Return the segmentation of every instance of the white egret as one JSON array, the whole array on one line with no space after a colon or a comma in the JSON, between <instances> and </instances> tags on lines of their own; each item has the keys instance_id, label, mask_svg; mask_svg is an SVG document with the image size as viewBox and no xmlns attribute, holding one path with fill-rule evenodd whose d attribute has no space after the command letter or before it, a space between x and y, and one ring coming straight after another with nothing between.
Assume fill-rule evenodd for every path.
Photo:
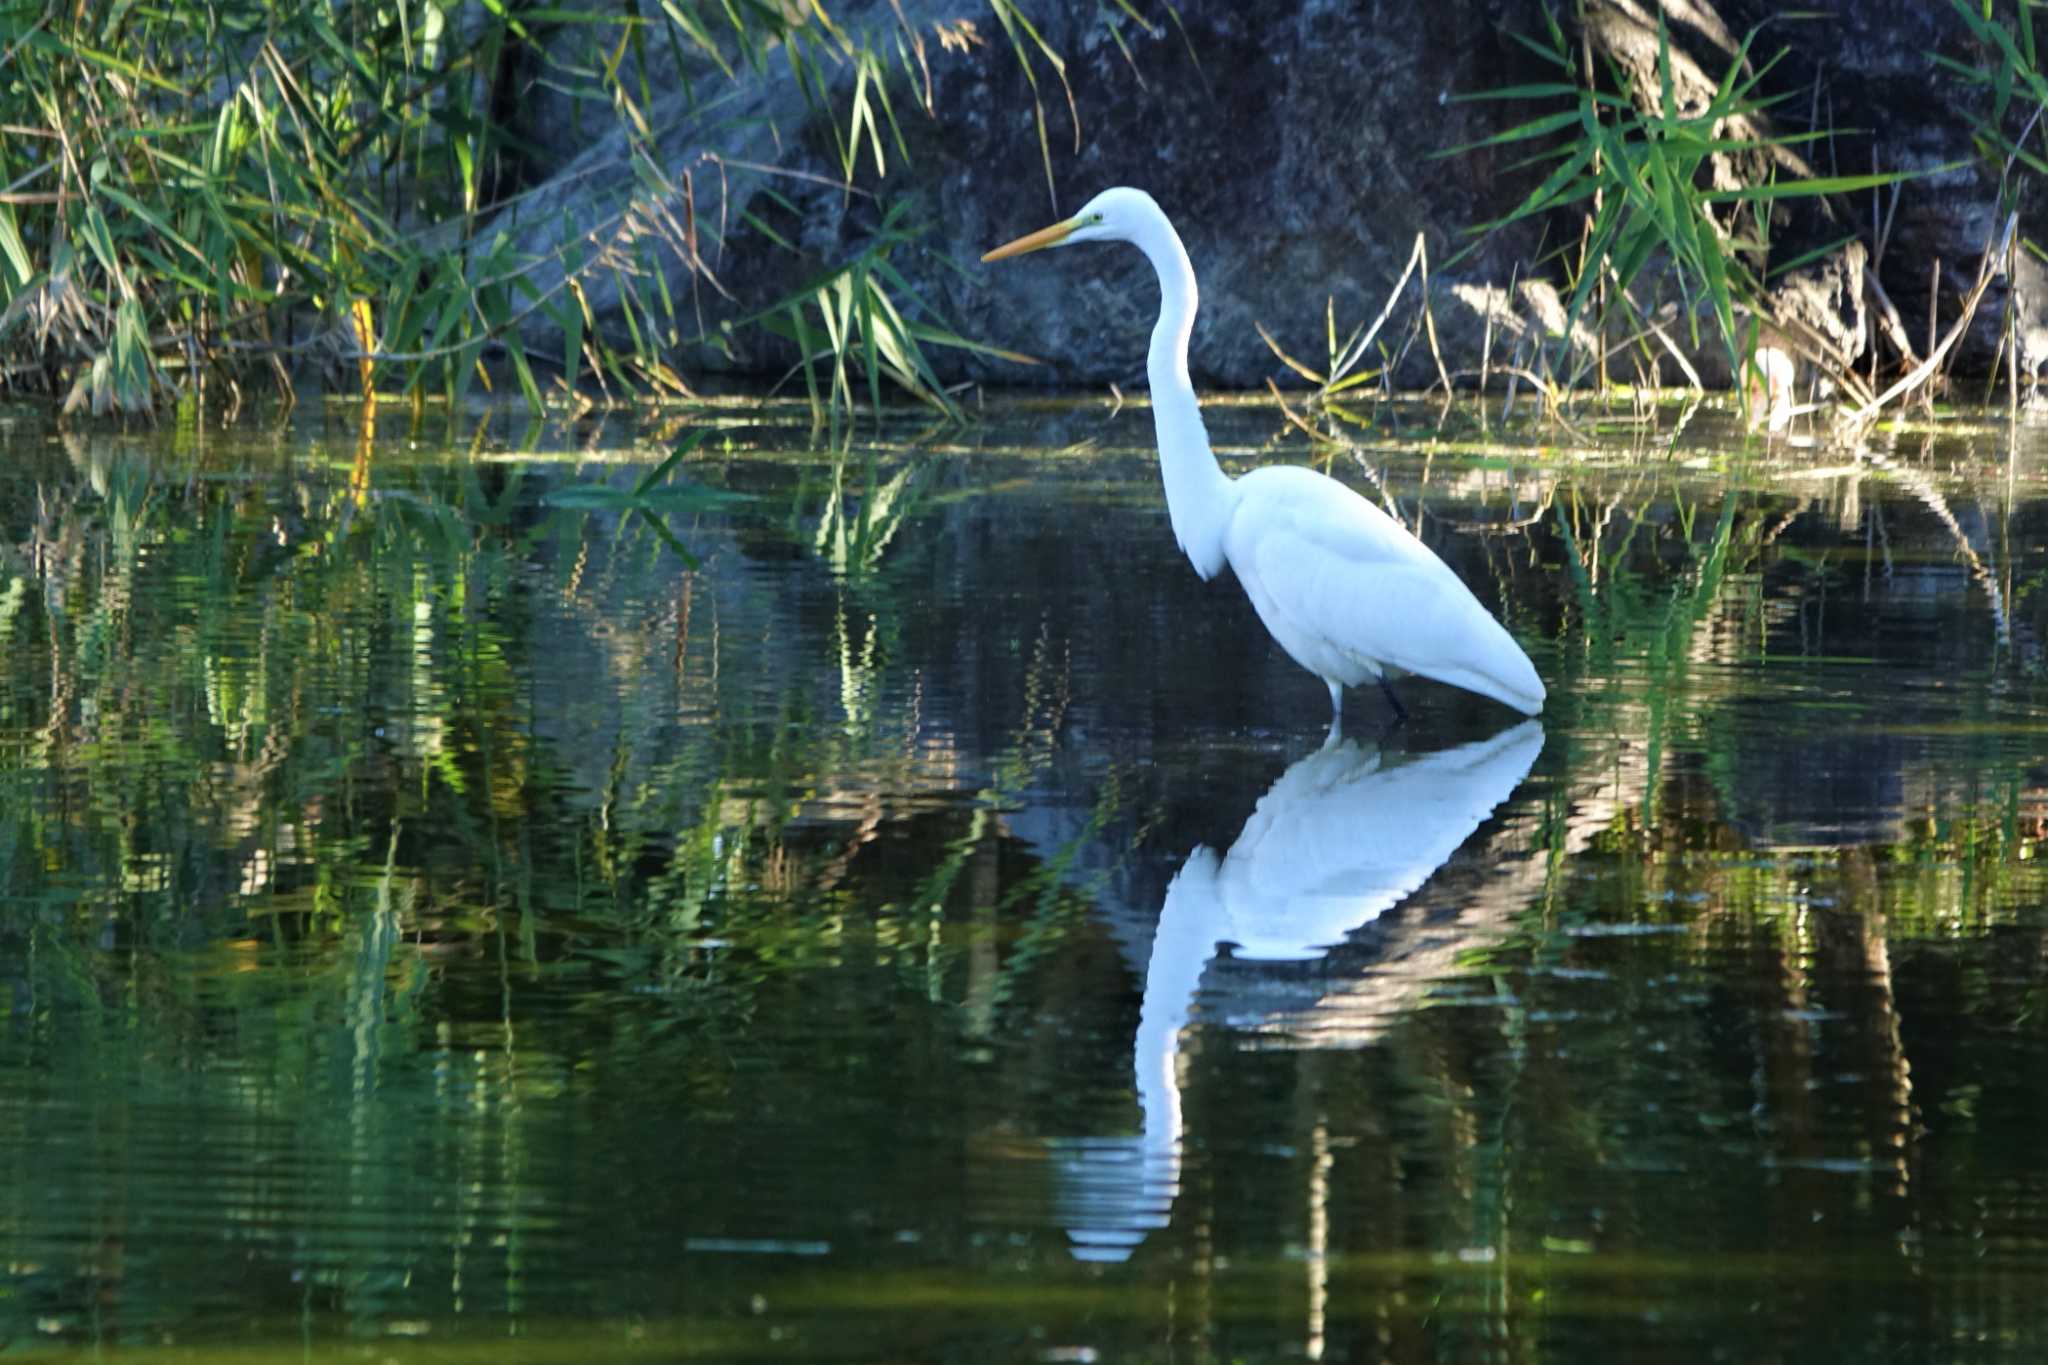
<instances>
[{"instance_id":1,"label":"white egret","mask_svg":"<svg viewBox=\"0 0 2048 1365\"><path fill-rule=\"evenodd\" d=\"M1546 690L1526 654L1441 559L1378 507L1338 481L1304 467L1261 467L1235 480L1223 472L1212 452L1186 365L1198 294L1194 271L1176 230L1151 196L1134 188L1111 188L1094 197L1077 215L987 252L984 263L1045 248L1092 241L1130 241L1146 255L1158 275L1162 301L1147 358L1160 463L1171 523L1180 546L1205 581L1229 563L1268 630L1293 659L1327 682L1333 706L1333 733L1341 717L1342 688L1376 679L1399 714L1406 714L1389 680L1410 672L1483 694L1533 716L1543 708Z\"/></svg>"}]
</instances>

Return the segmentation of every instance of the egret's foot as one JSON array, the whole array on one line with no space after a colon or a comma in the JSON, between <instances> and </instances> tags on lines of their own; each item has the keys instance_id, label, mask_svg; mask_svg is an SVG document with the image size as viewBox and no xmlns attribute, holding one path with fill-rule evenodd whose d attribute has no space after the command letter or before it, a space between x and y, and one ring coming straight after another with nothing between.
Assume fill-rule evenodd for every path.
<instances>
[{"instance_id":1,"label":"egret's foot","mask_svg":"<svg viewBox=\"0 0 2048 1365\"><path fill-rule=\"evenodd\" d=\"M1386 676L1382 673L1378 679L1382 692L1393 710L1396 725L1408 719L1408 711Z\"/></svg>"}]
</instances>

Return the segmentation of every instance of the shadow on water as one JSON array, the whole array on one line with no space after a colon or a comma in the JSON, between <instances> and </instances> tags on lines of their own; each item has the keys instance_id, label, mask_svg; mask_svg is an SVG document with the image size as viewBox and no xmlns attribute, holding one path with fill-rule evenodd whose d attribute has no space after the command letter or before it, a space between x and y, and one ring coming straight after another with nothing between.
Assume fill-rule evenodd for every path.
<instances>
[{"instance_id":1,"label":"shadow on water","mask_svg":"<svg viewBox=\"0 0 2048 1365\"><path fill-rule=\"evenodd\" d=\"M1171 543L1143 414L1078 403L995 409L978 428L823 452L772 407L697 413L689 433L453 423L443 432L323 427L79 437L0 411L0 1105L0 1338L27 1348L419 1358L1391 1359L2038 1359L2048 1173L2037 1156L2048 1003L2048 508L2039 440L1956 421L1854 453L1753 447L1712 411L1581 447L1471 409L1389 410L1383 443L1310 457L1266 408L1218 403L1211 428L1226 462L1319 458L1420 531L1528 647L1551 692L1538 728L1464 692L1412 683L1407 726L1322 747L1327 695L1268 640L1233 585L1199 583Z\"/></svg>"}]
</instances>

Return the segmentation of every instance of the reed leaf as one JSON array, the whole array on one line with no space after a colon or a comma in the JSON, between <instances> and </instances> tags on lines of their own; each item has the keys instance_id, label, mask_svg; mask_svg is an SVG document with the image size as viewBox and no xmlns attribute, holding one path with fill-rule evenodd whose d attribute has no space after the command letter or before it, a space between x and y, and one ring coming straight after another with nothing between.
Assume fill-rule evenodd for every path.
<instances>
[{"instance_id":1,"label":"reed leaf","mask_svg":"<svg viewBox=\"0 0 2048 1365\"><path fill-rule=\"evenodd\" d=\"M1471 229L1475 239L1460 256L1476 247L1478 237L1529 217L1567 210L1587 216L1571 275L1565 329L1556 346L1568 348L1603 279L1615 280L1624 294L1659 257L1670 263L1692 340L1699 344L1700 311L1707 313L1737 369L1753 342L1753 330L1738 326L1738 315L1769 316L1762 273L1763 233L1742 227L1778 199L1842 194L1897 183L1910 173L1787 178L1730 189L1712 189L1715 158L1751 153L1782 161L1790 148L1833 135L1835 130L1747 135L1742 126L1762 127L1762 114L1788 96L1766 94L1764 83L1785 54L1751 63L1756 30L1742 40L1702 110L1681 114L1670 34L1660 17L1654 91L1636 91L1623 76L1616 92L1571 83L1537 82L1472 93L1461 98L1508 100L1570 99L1570 105L1444 152L1559 140L1524 163L1558 162L1509 213ZM1547 41L1513 35L1560 71L1575 73L1577 64L1563 30L1551 15Z\"/></svg>"}]
</instances>

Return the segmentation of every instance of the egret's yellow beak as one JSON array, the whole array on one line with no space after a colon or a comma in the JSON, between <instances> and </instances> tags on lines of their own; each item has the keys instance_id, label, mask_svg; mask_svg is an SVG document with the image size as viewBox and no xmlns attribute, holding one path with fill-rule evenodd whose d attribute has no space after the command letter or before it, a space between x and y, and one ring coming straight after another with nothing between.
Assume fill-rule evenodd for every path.
<instances>
[{"instance_id":1,"label":"egret's yellow beak","mask_svg":"<svg viewBox=\"0 0 2048 1365\"><path fill-rule=\"evenodd\" d=\"M985 253L980 260L985 263L1012 257L1060 244L1080 225L1079 218L1067 220L1038 230Z\"/></svg>"}]
</instances>

